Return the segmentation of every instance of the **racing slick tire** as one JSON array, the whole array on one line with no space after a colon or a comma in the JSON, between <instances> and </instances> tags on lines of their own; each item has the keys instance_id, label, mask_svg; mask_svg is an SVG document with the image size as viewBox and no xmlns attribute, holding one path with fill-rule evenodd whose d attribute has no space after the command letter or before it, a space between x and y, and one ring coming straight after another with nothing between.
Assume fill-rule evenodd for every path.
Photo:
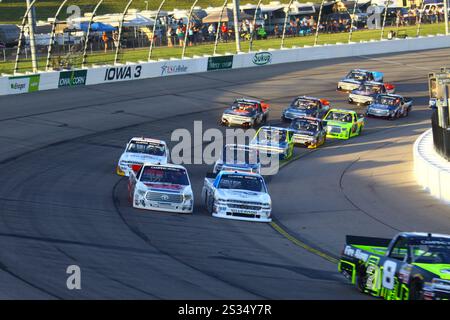
<instances>
[{"instance_id":1,"label":"racing slick tire","mask_svg":"<svg viewBox=\"0 0 450 320\"><path fill-rule=\"evenodd\" d=\"M209 214L212 214L213 210L214 200L208 195L206 195L205 199L205 203L206 209Z\"/></svg>"},{"instance_id":2,"label":"racing slick tire","mask_svg":"<svg viewBox=\"0 0 450 320\"><path fill-rule=\"evenodd\" d=\"M419 279L415 279L411 281L411 282L409 294L409 300L423 300L423 282Z\"/></svg>"},{"instance_id":3,"label":"racing slick tire","mask_svg":"<svg viewBox=\"0 0 450 320\"><path fill-rule=\"evenodd\" d=\"M357 289L362 293L366 293L366 289L367 277L366 271L364 267L359 267L361 268L358 268L356 276L356 281L355 281Z\"/></svg>"}]
</instances>

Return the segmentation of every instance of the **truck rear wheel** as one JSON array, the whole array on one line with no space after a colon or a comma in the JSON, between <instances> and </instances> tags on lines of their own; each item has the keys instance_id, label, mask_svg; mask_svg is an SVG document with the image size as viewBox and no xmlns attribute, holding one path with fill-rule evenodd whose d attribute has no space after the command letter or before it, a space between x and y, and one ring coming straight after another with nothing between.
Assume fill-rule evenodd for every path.
<instances>
[{"instance_id":1,"label":"truck rear wheel","mask_svg":"<svg viewBox=\"0 0 450 320\"><path fill-rule=\"evenodd\" d=\"M409 296L409 300L423 300L423 285L422 281L418 279L415 279L411 281Z\"/></svg>"},{"instance_id":2,"label":"truck rear wheel","mask_svg":"<svg viewBox=\"0 0 450 320\"><path fill-rule=\"evenodd\" d=\"M367 280L367 276L366 271L364 267L360 267L357 272L356 277L356 285L359 291L363 293L365 293Z\"/></svg>"}]
</instances>

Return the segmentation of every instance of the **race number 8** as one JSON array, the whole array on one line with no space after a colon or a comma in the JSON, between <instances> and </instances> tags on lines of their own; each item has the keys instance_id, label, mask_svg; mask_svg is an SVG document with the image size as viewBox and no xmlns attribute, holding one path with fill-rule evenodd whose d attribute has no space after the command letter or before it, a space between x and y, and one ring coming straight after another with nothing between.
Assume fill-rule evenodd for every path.
<instances>
[{"instance_id":1,"label":"race number 8","mask_svg":"<svg viewBox=\"0 0 450 320\"><path fill-rule=\"evenodd\" d=\"M394 287L394 281L395 273L397 265L394 261L386 260L383 265L383 267L382 286L387 289L392 290Z\"/></svg>"}]
</instances>

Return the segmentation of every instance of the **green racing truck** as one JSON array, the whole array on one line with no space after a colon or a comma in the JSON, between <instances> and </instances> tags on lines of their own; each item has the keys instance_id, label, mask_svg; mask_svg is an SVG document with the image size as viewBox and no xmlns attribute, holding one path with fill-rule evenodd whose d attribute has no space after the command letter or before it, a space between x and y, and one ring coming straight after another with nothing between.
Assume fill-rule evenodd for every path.
<instances>
[{"instance_id":1,"label":"green racing truck","mask_svg":"<svg viewBox=\"0 0 450 320\"><path fill-rule=\"evenodd\" d=\"M392 239L386 239L369 237L351 236L346 236L346 244L337 269L356 286L361 292L389 300L448 300L450 296L450 235L412 232L403 232L398 234Z\"/></svg>"}]
</instances>

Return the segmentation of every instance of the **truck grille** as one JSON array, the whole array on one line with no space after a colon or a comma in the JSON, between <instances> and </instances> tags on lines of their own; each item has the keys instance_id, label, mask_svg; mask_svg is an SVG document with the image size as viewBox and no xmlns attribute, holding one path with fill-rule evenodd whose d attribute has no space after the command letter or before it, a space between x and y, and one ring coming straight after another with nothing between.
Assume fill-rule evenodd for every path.
<instances>
[{"instance_id":1,"label":"truck grille","mask_svg":"<svg viewBox=\"0 0 450 320\"><path fill-rule=\"evenodd\" d=\"M256 211L261 209L261 206L255 205L244 204L236 203L231 203L227 205L229 206L227 207L231 208L236 209L255 210Z\"/></svg>"},{"instance_id":2,"label":"truck grille","mask_svg":"<svg viewBox=\"0 0 450 320\"><path fill-rule=\"evenodd\" d=\"M329 133L333 133L340 134L341 132L341 128L337 126L328 126L328 131Z\"/></svg>"},{"instance_id":3,"label":"truck grille","mask_svg":"<svg viewBox=\"0 0 450 320\"><path fill-rule=\"evenodd\" d=\"M182 194L165 193L161 192L156 192L148 191L146 194L146 199L149 201L167 202L174 203L179 203L183 202L183 198Z\"/></svg>"}]
</instances>

